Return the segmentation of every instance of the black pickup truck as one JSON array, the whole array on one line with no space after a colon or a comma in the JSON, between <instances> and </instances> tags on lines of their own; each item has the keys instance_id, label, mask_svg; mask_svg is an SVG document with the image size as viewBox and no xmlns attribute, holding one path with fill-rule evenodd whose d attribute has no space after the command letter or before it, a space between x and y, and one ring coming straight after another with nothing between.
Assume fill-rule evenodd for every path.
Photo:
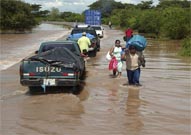
<instances>
[{"instance_id":1,"label":"black pickup truck","mask_svg":"<svg viewBox=\"0 0 191 135\"><path fill-rule=\"evenodd\" d=\"M67 39L70 40L76 41L81 37L77 36L72 36L80 33L86 32L87 34L86 36L90 39L91 43L90 49L91 47L92 49L93 50L89 50L89 56L91 57L95 57L97 53L97 51L100 51L100 39L98 35L96 33L95 29L89 26L87 27L76 27L72 29L71 34ZM90 34L91 36L88 35Z\"/></svg>"},{"instance_id":2,"label":"black pickup truck","mask_svg":"<svg viewBox=\"0 0 191 135\"><path fill-rule=\"evenodd\" d=\"M20 83L24 86L28 86L30 91L31 91L35 88L40 87L44 88L47 86L74 86L74 87L78 86L83 79L84 79L85 73L85 62L82 56L81 57L80 49L77 43L73 41L52 41L48 42L44 42L41 44L39 49L34 56L27 58L26 58L21 61L20 68Z\"/></svg>"}]
</instances>

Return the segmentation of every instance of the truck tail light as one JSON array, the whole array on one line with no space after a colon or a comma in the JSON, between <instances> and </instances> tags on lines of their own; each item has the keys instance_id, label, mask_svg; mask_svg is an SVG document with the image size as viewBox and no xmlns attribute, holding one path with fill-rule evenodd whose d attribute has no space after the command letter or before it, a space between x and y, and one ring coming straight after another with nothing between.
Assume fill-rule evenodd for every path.
<instances>
[{"instance_id":1,"label":"truck tail light","mask_svg":"<svg viewBox=\"0 0 191 135\"><path fill-rule=\"evenodd\" d=\"M78 75L78 72L73 72L75 73L62 73L63 76L71 76Z\"/></svg>"},{"instance_id":2,"label":"truck tail light","mask_svg":"<svg viewBox=\"0 0 191 135\"><path fill-rule=\"evenodd\" d=\"M35 76L35 73L31 72L30 71L29 76Z\"/></svg>"},{"instance_id":3,"label":"truck tail light","mask_svg":"<svg viewBox=\"0 0 191 135\"><path fill-rule=\"evenodd\" d=\"M62 73L63 76L68 76L68 73Z\"/></svg>"},{"instance_id":4,"label":"truck tail light","mask_svg":"<svg viewBox=\"0 0 191 135\"><path fill-rule=\"evenodd\" d=\"M96 45L96 43L94 42L92 42L91 47L95 47Z\"/></svg>"},{"instance_id":5,"label":"truck tail light","mask_svg":"<svg viewBox=\"0 0 191 135\"><path fill-rule=\"evenodd\" d=\"M35 73L31 72L29 73L23 73L24 76L35 76Z\"/></svg>"}]
</instances>

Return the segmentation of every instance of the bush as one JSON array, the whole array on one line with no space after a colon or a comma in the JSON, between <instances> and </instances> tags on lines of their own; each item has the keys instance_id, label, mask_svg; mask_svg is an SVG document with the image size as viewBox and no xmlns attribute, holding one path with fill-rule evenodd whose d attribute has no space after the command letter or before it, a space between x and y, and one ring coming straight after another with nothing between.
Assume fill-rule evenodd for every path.
<instances>
[{"instance_id":1,"label":"bush","mask_svg":"<svg viewBox=\"0 0 191 135\"><path fill-rule=\"evenodd\" d=\"M186 38L186 36L190 34L190 11L188 9L184 9L177 7L170 7L163 10L162 15L162 28L161 30L164 35L165 36L170 38L171 39L182 39Z\"/></svg>"},{"instance_id":2,"label":"bush","mask_svg":"<svg viewBox=\"0 0 191 135\"><path fill-rule=\"evenodd\" d=\"M189 37L188 37L184 39L181 45L181 49L179 53L181 56L191 56L191 38Z\"/></svg>"}]
</instances>

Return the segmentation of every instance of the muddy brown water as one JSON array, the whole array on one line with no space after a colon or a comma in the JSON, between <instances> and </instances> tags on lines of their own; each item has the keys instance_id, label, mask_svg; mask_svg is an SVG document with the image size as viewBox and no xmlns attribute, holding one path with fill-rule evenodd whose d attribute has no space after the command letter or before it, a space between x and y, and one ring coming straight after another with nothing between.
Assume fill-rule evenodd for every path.
<instances>
[{"instance_id":1,"label":"muddy brown water","mask_svg":"<svg viewBox=\"0 0 191 135\"><path fill-rule=\"evenodd\" d=\"M41 93L33 95L29 95L27 87L24 87L19 84L18 63L4 70L1 70L1 116L0 114L1 125L0 134L3 135L188 135L191 133L190 124L190 112L191 68L190 59L177 57L176 53L179 46L178 41L157 41L152 39L148 39L148 46L144 52L146 59L146 67L141 69L141 80L142 87L124 86L127 81L125 67L124 65L121 79L113 78L108 70L108 62L105 58L106 53L113 44L116 39L121 39L122 45L126 44L122 41L123 32L116 30L110 30L105 27L105 37L101 41L101 50L96 57L87 61L87 76L80 93L74 94L64 92L58 89L54 92ZM36 36L39 36L37 31Z\"/></svg>"}]
</instances>

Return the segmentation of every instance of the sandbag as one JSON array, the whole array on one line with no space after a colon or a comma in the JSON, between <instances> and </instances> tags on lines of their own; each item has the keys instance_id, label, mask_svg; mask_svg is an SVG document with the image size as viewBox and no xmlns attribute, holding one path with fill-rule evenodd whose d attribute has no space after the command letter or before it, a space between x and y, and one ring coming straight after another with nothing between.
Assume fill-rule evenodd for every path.
<instances>
[{"instance_id":1,"label":"sandbag","mask_svg":"<svg viewBox=\"0 0 191 135\"><path fill-rule=\"evenodd\" d=\"M140 35L133 35L133 36L126 44L126 48L127 48L131 45L135 46L138 51L142 51L146 48L147 44L147 42L146 38Z\"/></svg>"}]
</instances>

